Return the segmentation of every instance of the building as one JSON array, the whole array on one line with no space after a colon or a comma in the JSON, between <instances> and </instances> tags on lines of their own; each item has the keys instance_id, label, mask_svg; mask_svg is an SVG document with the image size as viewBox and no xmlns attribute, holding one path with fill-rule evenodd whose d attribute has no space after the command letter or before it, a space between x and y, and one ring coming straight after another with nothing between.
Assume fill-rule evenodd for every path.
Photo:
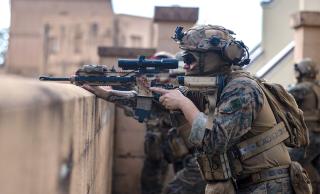
<instances>
[{"instance_id":1,"label":"building","mask_svg":"<svg viewBox=\"0 0 320 194\"><path fill-rule=\"evenodd\" d=\"M111 0L93 0L89 1L77 0L49 0L45 1L33 0L11 0L11 24L9 45L7 57L7 72L27 76L36 77L41 74L58 75L68 75L84 64L94 63L95 64L99 62L97 51L98 46L151 49L160 49L175 52L179 49L169 49L172 43L168 43L168 37L170 37L176 26L180 22L187 27L194 25L198 19L198 8L166 7L159 7L155 9L155 19L114 13Z\"/></svg>"},{"instance_id":2,"label":"building","mask_svg":"<svg viewBox=\"0 0 320 194\"><path fill-rule=\"evenodd\" d=\"M279 83L287 87L291 84L295 83L293 64L305 57L310 57L320 64L320 59L317 53L320 46L319 38L320 40L320 1L316 0L264 0L260 2L263 9L262 40L260 45L252 53L252 63L247 66L248 70L257 76L273 82Z\"/></svg>"}]
</instances>

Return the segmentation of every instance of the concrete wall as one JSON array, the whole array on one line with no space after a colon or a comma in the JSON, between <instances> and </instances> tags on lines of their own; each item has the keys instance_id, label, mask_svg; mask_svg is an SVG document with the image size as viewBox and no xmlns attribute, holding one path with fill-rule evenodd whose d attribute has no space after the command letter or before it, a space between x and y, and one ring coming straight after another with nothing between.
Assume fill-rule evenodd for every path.
<instances>
[{"instance_id":1,"label":"concrete wall","mask_svg":"<svg viewBox=\"0 0 320 194\"><path fill-rule=\"evenodd\" d=\"M114 106L96 98L90 93L78 87L69 84L49 83L3 75L0 79L0 152L1 157L0 164L0 194L7 194L107 194L111 193L112 173L113 143Z\"/></svg>"},{"instance_id":2,"label":"concrete wall","mask_svg":"<svg viewBox=\"0 0 320 194\"><path fill-rule=\"evenodd\" d=\"M157 47L157 51L165 51L175 54L181 50L176 42L171 38L174 34L175 30L178 25L184 27L184 30L186 30L190 28L195 25L195 23L185 22L156 22L155 25L155 31L156 33L155 38L157 42L156 43Z\"/></svg>"},{"instance_id":3,"label":"concrete wall","mask_svg":"<svg viewBox=\"0 0 320 194\"><path fill-rule=\"evenodd\" d=\"M297 47L296 45L295 54L295 61L299 61L303 59L304 58L308 57L312 59L317 63L320 64L320 58L319 54L320 44L320 11L315 12L317 11L312 12L310 11L300 11L292 16L292 25L295 30L295 40Z\"/></svg>"},{"instance_id":4,"label":"concrete wall","mask_svg":"<svg viewBox=\"0 0 320 194\"><path fill-rule=\"evenodd\" d=\"M138 123L137 121L132 118L126 116L123 110L117 107L116 112L115 126L114 145L114 159L113 190L112 194L140 194L140 180L141 172L143 164L144 156L144 137L146 128L145 124Z\"/></svg>"},{"instance_id":5,"label":"concrete wall","mask_svg":"<svg viewBox=\"0 0 320 194\"><path fill-rule=\"evenodd\" d=\"M139 48L145 48L156 47L153 43L154 28L152 19L151 18L135 16L122 14L117 14L119 15L115 15L114 24L114 31L115 37L114 46L120 47ZM99 43L101 45L108 46L105 44Z\"/></svg>"},{"instance_id":6,"label":"concrete wall","mask_svg":"<svg viewBox=\"0 0 320 194\"><path fill-rule=\"evenodd\" d=\"M296 80L293 66L294 62L293 59L294 53L292 52L290 52L284 59L269 72L262 78L273 83L278 83L282 85L286 88L295 83L296 83Z\"/></svg>"}]
</instances>

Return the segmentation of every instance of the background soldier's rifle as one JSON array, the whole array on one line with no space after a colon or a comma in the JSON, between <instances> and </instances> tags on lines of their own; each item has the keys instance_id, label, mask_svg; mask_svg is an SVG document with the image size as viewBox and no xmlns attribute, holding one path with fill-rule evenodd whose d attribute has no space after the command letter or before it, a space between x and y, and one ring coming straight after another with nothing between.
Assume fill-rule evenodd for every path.
<instances>
[{"instance_id":1,"label":"background soldier's rifle","mask_svg":"<svg viewBox=\"0 0 320 194\"><path fill-rule=\"evenodd\" d=\"M118 72L113 69L108 70L106 66L100 65L85 65L81 68L71 77L52 77L42 76L38 79L42 81L69 81L77 86L81 86L85 84L93 86L105 86L103 85L111 86L118 91L117 95L126 94L121 91L127 91L134 90L134 99L133 107L137 121L142 122L149 117L153 100L158 97L149 90L149 87L155 86L169 89L173 88L173 85L167 84L171 78L170 78L168 73L170 69L174 69L178 68L178 61L174 59L168 59L154 60L146 59L142 56L137 59L118 59L118 67L122 69L122 71ZM160 75L167 72L167 76ZM123 104L131 104L125 102ZM131 95L131 100L133 99Z\"/></svg>"},{"instance_id":2,"label":"background soldier's rifle","mask_svg":"<svg viewBox=\"0 0 320 194\"><path fill-rule=\"evenodd\" d=\"M142 56L137 59L118 59L118 67L122 69L122 71L118 72L113 69L108 70L106 66L100 65L85 65L81 68L72 77L51 77L41 76L39 79L43 81L69 81L77 86L81 86L85 84L93 86L102 86L106 85L114 87L113 94L114 94L120 97L117 101L123 105L132 107L134 110L134 117L140 122L142 122L149 118L151 111L153 101L158 101L159 95L152 93L149 89L149 87L161 87L165 89L173 89L181 86L185 86L189 88L189 90L196 91L210 91L215 90L217 83L216 77L196 77L184 76L170 77L168 73L170 69L174 69L178 68L178 61L174 59L170 59L152 60L146 59Z\"/></svg>"}]
</instances>

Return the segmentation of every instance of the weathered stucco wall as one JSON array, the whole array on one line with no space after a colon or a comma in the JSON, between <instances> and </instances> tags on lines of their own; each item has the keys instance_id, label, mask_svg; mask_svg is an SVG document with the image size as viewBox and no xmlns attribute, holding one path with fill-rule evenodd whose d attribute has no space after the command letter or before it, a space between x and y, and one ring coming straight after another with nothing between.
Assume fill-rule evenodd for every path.
<instances>
[{"instance_id":1,"label":"weathered stucco wall","mask_svg":"<svg viewBox=\"0 0 320 194\"><path fill-rule=\"evenodd\" d=\"M0 150L1 157L0 164L0 193L7 194L105 194L111 193L112 173L113 145L114 106L96 98L90 93L78 87L69 84L45 83L39 81L1 75L0 80Z\"/></svg>"}]
</instances>

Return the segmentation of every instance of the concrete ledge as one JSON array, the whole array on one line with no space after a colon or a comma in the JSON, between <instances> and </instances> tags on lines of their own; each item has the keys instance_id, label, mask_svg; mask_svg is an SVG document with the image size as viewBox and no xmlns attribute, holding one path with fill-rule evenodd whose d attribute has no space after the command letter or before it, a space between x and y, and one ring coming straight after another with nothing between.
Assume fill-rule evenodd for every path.
<instances>
[{"instance_id":1,"label":"concrete ledge","mask_svg":"<svg viewBox=\"0 0 320 194\"><path fill-rule=\"evenodd\" d=\"M296 13L292 15L290 23L293 28L298 28L303 26L314 27L320 27L320 12L306 11L302 11L297 13Z\"/></svg>"},{"instance_id":2,"label":"concrete ledge","mask_svg":"<svg viewBox=\"0 0 320 194\"><path fill-rule=\"evenodd\" d=\"M74 194L85 193L91 194L95 193L102 194L111 193L112 175L114 114L114 106L96 98L90 93L71 84L47 83L29 79L3 75L0 79L0 152L1 156L0 165L0 193L21 194Z\"/></svg>"}]
</instances>

